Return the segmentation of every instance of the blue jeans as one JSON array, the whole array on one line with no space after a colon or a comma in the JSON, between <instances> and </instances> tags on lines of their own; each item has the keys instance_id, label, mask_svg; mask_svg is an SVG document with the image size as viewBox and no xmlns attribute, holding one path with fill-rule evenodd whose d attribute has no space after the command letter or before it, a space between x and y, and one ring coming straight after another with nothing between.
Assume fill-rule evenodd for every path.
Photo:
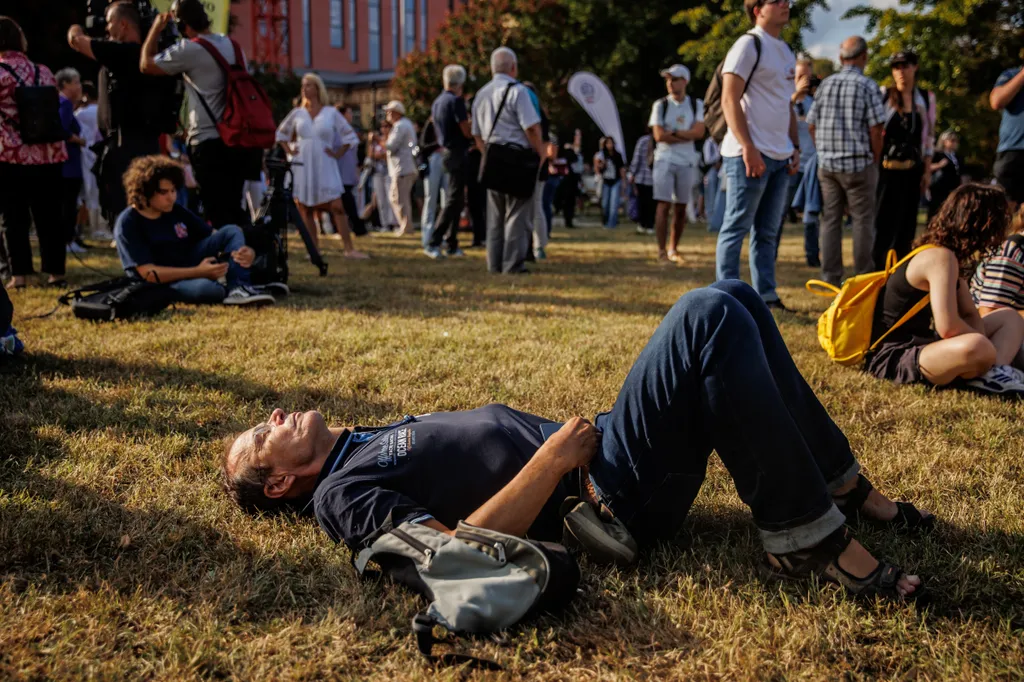
<instances>
[{"instance_id":1,"label":"blue jeans","mask_svg":"<svg viewBox=\"0 0 1024 682\"><path fill-rule=\"evenodd\" d=\"M622 181L620 180L612 185L608 185L607 180L602 186L601 203L602 213L605 219L605 227L613 228L617 226L618 222L618 215L619 203Z\"/></svg>"},{"instance_id":2,"label":"blue jeans","mask_svg":"<svg viewBox=\"0 0 1024 682\"><path fill-rule=\"evenodd\" d=\"M424 181L424 199L421 217L421 241L424 248L428 246L439 207L443 206L444 199L443 193L447 183L444 170L443 155L439 152L435 152L429 158L428 174Z\"/></svg>"},{"instance_id":3,"label":"blue jeans","mask_svg":"<svg viewBox=\"0 0 1024 682\"><path fill-rule=\"evenodd\" d=\"M169 285L175 290L180 301L190 303L217 303L222 302L228 292L239 286L250 286L250 274L248 269L241 266L229 257L228 264L228 271L226 275L227 288L215 281L203 278L180 280ZM190 259L196 266L205 258L217 255L222 252L230 253L246 245L242 229L234 225L225 225L212 234L199 242L193 248Z\"/></svg>"},{"instance_id":4,"label":"blue jeans","mask_svg":"<svg viewBox=\"0 0 1024 682\"><path fill-rule=\"evenodd\" d=\"M812 212L805 212L803 219L804 225L805 249L805 255L808 262L820 262L819 237L819 214Z\"/></svg>"},{"instance_id":5,"label":"blue jeans","mask_svg":"<svg viewBox=\"0 0 1024 682\"><path fill-rule=\"evenodd\" d=\"M545 217L548 234L550 236L552 228L553 214L553 204L557 190L562 180L561 176L549 176L544 186L542 202L544 218Z\"/></svg>"},{"instance_id":6,"label":"blue jeans","mask_svg":"<svg viewBox=\"0 0 1024 682\"><path fill-rule=\"evenodd\" d=\"M590 473L603 499L641 543L671 538L679 529L704 480L709 456L714 449L729 472L741 499L750 509L767 551L777 553L813 547L844 524L844 517L834 504L830 494L851 480L860 470L847 441L796 368L769 309L749 285L732 279L686 293L670 310L631 369L610 412L599 414L594 424L603 431L600 450L590 465Z\"/></svg>"},{"instance_id":7,"label":"blue jeans","mask_svg":"<svg viewBox=\"0 0 1024 682\"><path fill-rule=\"evenodd\" d=\"M766 171L758 178L747 177L742 157L727 157L722 161L728 183L725 216L718 239L716 253L716 280L739 279L739 261L744 237L750 233L749 261L753 286L765 301L777 301L775 267L778 233L785 208L789 185L788 161L764 157Z\"/></svg>"},{"instance_id":8,"label":"blue jeans","mask_svg":"<svg viewBox=\"0 0 1024 682\"><path fill-rule=\"evenodd\" d=\"M706 183L705 188L705 212L707 223L707 230L710 232L717 232L720 230L722 217L718 210L720 187L719 177L720 169L711 166L708 170L705 176ZM723 202L722 209L724 212L724 204ZM724 201L724 193L721 199Z\"/></svg>"}]
</instances>

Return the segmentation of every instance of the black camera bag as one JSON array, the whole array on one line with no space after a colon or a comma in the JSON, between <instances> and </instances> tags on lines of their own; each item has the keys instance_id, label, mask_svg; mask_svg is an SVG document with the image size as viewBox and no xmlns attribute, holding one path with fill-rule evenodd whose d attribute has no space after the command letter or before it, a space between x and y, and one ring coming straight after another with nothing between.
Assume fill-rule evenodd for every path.
<instances>
[{"instance_id":1,"label":"black camera bag","mask_svg":"<svg viewBox=\"0 0 1024 682\"><path fill-rule=\"evenodd\" d=\"M58 299L61 304L70 305L73 314L76 318L98 321L109 321L152 316L167 308L176 300L176 294L169 285L152 283L142 280L129 277L119 277L83 287L65 294Z\"/></svg>"}]
</instances>

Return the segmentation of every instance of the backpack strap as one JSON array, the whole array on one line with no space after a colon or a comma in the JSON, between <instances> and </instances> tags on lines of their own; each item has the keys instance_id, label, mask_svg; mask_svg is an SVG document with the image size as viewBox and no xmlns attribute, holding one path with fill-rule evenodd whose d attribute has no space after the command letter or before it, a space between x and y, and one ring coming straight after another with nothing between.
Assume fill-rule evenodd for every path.
<instances>
[{"instance_id":1,"label":"backpack strap","mask_svg":"<svg viewBox=\"0 0 1024 682\"><path fill-rule=\"evenodd\" d=\"M220 67L226 77L227 77L230 67L226 60L217 48L206 39L198 36L191 41L203 47L217 63ZM235 50L236 61L241 65L241 48L235 41L229 38Z\"/></svg>"},{"instance_id":2,"label":"backpack strap","mask_svg":"<svg viewBox=\"0 0 1024 682\"><path fill-rule=\"evenodd\" d=\"M8 72L16 81L19 86L23 86L27 84L20 78L14 68L8 64L4 62L0 61L0 68ZM38 65L36 68L37 78L38 80Z\"/></svg>"},{"instance_id":3,"label":"backpack strap","mask_svg":"<svg viewBox=\"0 0 1024 682\"><path fill-rule=\"evenodd\" d=\"M762 45L760 37L752 32L747 32L746 35L750 35L754 42L756 55L755 62L748 77L745 82L742 94L745 94L750 85L751 80L759 65L762 54Z\"/></svg>"},{"instance_id":4,"label":"backpack strap","mask_svg":"<svg viewBox=\"0 0 1024 682\"><path fill-rule=\"evenodd\" d=\"M1024 234L1018 232L1008 237L1007 240L1012 242L1019 248L1024 249Z\"/></svg>"},{"instance_id":5,"label":"backpack strap","mask_svg":"<svg viewBox=\"0 0 1024 682\"><path fill-rule=\"evenodd\" d=\"M503 670L502 666L493 661L463 654L447 653L433 656L432 651L434 644L446 644L451 643L451 638L445 639L439 639L434 636L433 631L437 623L425 610L412 618L412 628L418 650L431 664L452 665L468 665L468 668L495 671Z\"/></svg>"},{"instance_id":6,"label":"backpack strap","mask_svg":"<svg viewBox=\"0 0 1024 682\"><path fill-rule=\"evenodd\" d=\"M930 303L930 293L926 293L923 297L902 316L897 322L878 338L869 348L869 352L875 350L878 345L890 334L916 315Z\"/></svg>"},{"instance_id":7,"label":"backpack strap","mask_svg":"<svg viewBox=\"0 0 1024 682\"><path fill-rule=\"evenodd\" d=\"M508 96L511 89L518 84L518 81L514 81L507 86L495 115L492 127L488 135L487 142L488 144L493 136L496 125L504 108Z\"/></svg>"}]
</instances>

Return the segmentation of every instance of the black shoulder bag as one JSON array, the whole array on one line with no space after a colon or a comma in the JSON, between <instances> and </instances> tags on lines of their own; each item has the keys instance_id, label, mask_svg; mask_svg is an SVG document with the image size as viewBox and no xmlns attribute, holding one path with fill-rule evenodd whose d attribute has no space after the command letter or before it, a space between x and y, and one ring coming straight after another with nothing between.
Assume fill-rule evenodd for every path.
<instances>
[{"instance_id":1,"label":"black shoulder bag","mask_svg":"<svg viewBox=\"0 0 1024 682\"><path fill-rule=\"evenodd\" d=\"M15 80L17 84L14 91L14 100L18 117L17 121L4 116L18 130L23 144L38 144L64 141L69 137L61 122L59 112L59 93L55 86L39 86L40 69L38 65L34 65L34 83L30 85L24 82L9 64L0 62L0 67L7 71Z\"/></svg>"},{"instance_id":2,"label":"black shoulder bag","mask_svg":"<svg viewBox=\"0 0 1024 682\"><path fill-rule=\"evenodd\" d=\"M522 199L530 198L536 189L540 164L540 158L532 148L525 148L518 144L491 142L498 120L503 110L510 90L519 83L513 82L506 89L489 132L480 164L478 181L484 188Z\"/></svg>"}]
</instances>

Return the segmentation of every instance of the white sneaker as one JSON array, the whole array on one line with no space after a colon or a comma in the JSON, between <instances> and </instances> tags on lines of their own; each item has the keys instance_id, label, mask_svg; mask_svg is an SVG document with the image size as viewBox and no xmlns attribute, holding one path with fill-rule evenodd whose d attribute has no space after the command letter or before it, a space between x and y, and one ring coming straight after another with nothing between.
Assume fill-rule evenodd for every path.
<instances>
[{"instance_id":1,"label":"white sneaker","mask_svg":"<svg viewBox=\"0 0 1024 682\"><path fill-rule=\"evenodd\" d=\"M544 248L536 248L534 251L535 260L539 261L546 259L546 253Z\"/></svg>"},{"instance_id":2,"label":"white sneaker","mask_svg":"<svg viewBox=\"0 0 1024 682\"><path fill-rule=\"evenodd\" d=\"M453 251L448 251L446 255L450 258L458 258L465 257L465 252L460 248L458 248Z\"/></svg>"},{"instance_id":3,"label":"white sneaker","mask_svg":"<svg viewBox=\"0 0 1024 682\"><path fill-rule=\"evenodd\" d=\"M88 252L88 250L80 245L75 241L71 241L66 247L66 252L76 254L83 254Z\"/></svg>"},{"instance_id":4,"label":"white sneaker","mask_svg":"<svg viewBox=\"0 0 1024 682\"><path fill-rule=\"evenodd\" d=\"M444 254L439 247L426 247L423 251L425 255L434 260L440 260L445 258Z\"/></svg>"},{"instance_id":5,"label":"white sneaker","mask_svg":"<svg viewBox=\"0 0 1024 682\"><path fill-rule=\"evenodd\" d=\"M1017 396L1024 396L1024 375L1018 370L1007 365L996 365L983 375L966 381L966 385L970 388L983 393L1010 397Z\"/></svg>"},{"instance_id":6,"label":"white sneaker","mask_svg":"<svg viewBox=\"0 0 1024 682\"><path fill-rule=\"evenodd\" d=\"M257 291L270 294L274 296L287 296L291 293L289 287L284 282L271 282L259 287L254 287Z\"/></svg>"},{"instance_id":7,"label":"white sneaker","mask_svg":"<svg viewBox=\"0 0 1024 682\"><path fill-rule=\"evenodd\" d=\"M264 292L259 292L250 287L239 286L229 292L227 296L223 301L223 305L237 305L241 306L256 305L271 305L276 302L273 296Z\"/></svg>"},{"instance_id":8,"label":"white sneaker","mask_svg":"<svg viewBox=\"0 0 1024 682\"><path fill-rule=\"evenodd\" d=\"M105 241L114 239L114 235L109 229L101 228L102 229L93 230L91 234L92 239L98 241Z\"/></svg>"},{"instance_id":9,"label":"white sneaker","mask_svg":"<svg viewBox=\"0 0 1024 682\"><path fill-rule=\"evenodd\" d=\"M646 235L647 233L646 229L643 227L639 225L637 225L636 229L636 233L640 235Z\"/></svg>"}]
</instances>

